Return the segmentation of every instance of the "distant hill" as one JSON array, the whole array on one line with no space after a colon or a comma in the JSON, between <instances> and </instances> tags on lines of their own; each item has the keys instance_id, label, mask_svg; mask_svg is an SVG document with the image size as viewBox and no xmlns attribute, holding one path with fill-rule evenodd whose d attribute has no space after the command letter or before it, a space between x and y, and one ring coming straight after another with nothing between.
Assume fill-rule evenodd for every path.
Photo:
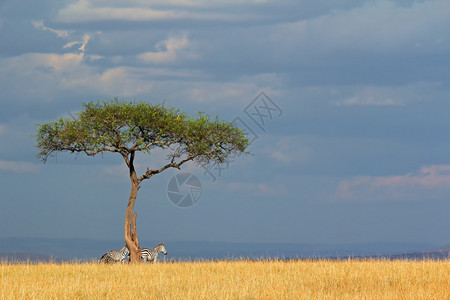
<instances>
[{"instance_id":1,"label":"distant hill","mask_svg":"<svg viewBox=\"0 0 450 300\"><path fill-rule=\"evenodd\" d=\"M414 252L401 253L393 254L388 257L391 259L432 259L437 260L450 259L450 246L445 246L440 248L431 250L427 250Z\"/></svg>"},{"instance_id":2,"label":"distant hill","mask_svg":"<svg viewBox=\"0 0 450 300\"><path fill-rule=\"evenodd\" d=\"M441 247L438 249L436 250L441 251L449 251L450 253L450 244L448 245L444 245L446 246Z\"/></svg>"},{"instance_id":3,"label":"distant hill","mask_svg":"<svg viewBox=\"0 0 450 300\"><path fill-rule=\"evenodd\" d=\"M177 241L161 241L141 240L141 246L150 248L161 242L165 242L168 254L164 259L169 260L199 260L248 258L252 259L265 258L276 258L287 259L304 258L317 259L324 258L339 259L351 257L360 258L365 258L416 259L426 258L439 259L449 259L450 245L436 248L436 245L419 243L373 243L351 244L338 244L332 245L318 244L314 245L306 244L278 243L248 243ZM41 261L86 261L97 260L101 255L110 250L119 249L124 245L123 241L84 239L60 239L38 238L0 238L0 259L20 262L28 260L32 262Z\"/></svg>"},{"instance_id":4,"label":"distant hill","mask_svg":"<svg viewBox=\"0 0 450 300\"><path fill-rule=\"evenodd\" d=\"M29 253L0 253L0 261L2 262L15 263L21 263L26 262L30 263L47 262L58 262L61 260L60 259L47 256L46 255Z\"/></svg>"},{"instance_id":5,"label":"distant hill","mask_svg":"<svg viewBox=\"0 0 450 300\"><path fill-rule=\"evenodd\" d=\"M56 260L78 260L87 261L100 258L102 254L110 250L119 249L125 244L123 242L115 241L100 241L92 239L68 239L32 238L0 238L0 253L9 253L25 255L41 255L48 258L52 257ZM0 259L4 256L0 255Z\"/></svg>"}]
</instances>

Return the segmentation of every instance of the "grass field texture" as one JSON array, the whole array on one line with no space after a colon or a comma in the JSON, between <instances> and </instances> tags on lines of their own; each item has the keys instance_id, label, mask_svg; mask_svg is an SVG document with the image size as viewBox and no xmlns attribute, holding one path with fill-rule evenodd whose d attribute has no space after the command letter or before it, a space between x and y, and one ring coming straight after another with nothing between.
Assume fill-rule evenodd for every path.
<instances>
[{"instance_id":1,"label":"grass field texture","mask_svg":"<svg viewBox=\"0 0 450 300\"><path fill-rule=\"evenodd\" d=\"M450 299L450 261L403 261L357 260L335 261L324 260L312 261L283 261L279 260L267 261L242 261L192 262L183 262L133 265L124 264L108 265L91 263L53 264L0 264L0 299L6 299Z\"/></svg>"}]
</instances>

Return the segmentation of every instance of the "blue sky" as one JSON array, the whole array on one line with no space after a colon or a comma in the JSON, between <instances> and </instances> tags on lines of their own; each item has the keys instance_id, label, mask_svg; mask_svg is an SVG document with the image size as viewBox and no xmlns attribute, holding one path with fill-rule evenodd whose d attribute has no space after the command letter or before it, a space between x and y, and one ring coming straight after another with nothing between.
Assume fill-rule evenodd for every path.
<instances>
[{"instance_id":1,"label":"blue sky","mask_svg":"<svg viewBox=\"0 0 450 300\"><path fill-rule=\"evenodd\" d=\"M121 158L110 154L93 158L63 153L43 164L38 161L32 135L36 129L35 125L78 112L82 102L116 97L127 100L165 102L189 112L203 111L229 121L239 117L257 136L250 148L253 155L236 159L220 174L213 169L215 178L194 164L183 169L200 178L203 190L199 202L191 208L181 209L171 204L167 196L167 183L180 171L170 170L143 183L136 206L138 214L138 234L140 239L316 243L341 243L389 241L446 244L450 243L450 117L450 18L450 2L446 0L414 1L298 1L242 0L220 1L159 0L155 1L130 0L20 1L0 1L0 212L0 237L78 237L112 239L122 239L124 215L130 187L126 168ZM260 128L245 113L245 109L263 91L281 109ZM156 152L149 156L138 156L139 170L163 163L164 153Z\"/></svg>"}]
</instances>

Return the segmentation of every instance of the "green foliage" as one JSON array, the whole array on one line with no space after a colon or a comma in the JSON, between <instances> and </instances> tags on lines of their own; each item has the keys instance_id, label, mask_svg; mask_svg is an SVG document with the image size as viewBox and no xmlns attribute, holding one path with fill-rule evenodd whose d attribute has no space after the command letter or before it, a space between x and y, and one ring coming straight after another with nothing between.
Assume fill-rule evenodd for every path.
<instances>
[{"instance_id":1,"label":"green foliage","mask_svg":"<svg viewBox=\"0 0 450 300\"><path fill-rule=\"evenodd\" d=\"M71 118L60 118L56 121L37 125L36 146L40 151L37 156L44 162L58 151L83 152L90 156L105 152L117 152L126 157L140 151L150 152L153 148L162 148L167 150L169 159L172 164L181 161L194 160L202 164L212 161L222 163L230 156L245 153L249 143L244 133L232 123L222 122L217 118L211 119L203 113L198 113L194 118L174 107L167 107L163 104L153 104L141 102L130 102L115 100L91 102L83 104L83 109L75 116Z\"/></svg>"}]
</instances>

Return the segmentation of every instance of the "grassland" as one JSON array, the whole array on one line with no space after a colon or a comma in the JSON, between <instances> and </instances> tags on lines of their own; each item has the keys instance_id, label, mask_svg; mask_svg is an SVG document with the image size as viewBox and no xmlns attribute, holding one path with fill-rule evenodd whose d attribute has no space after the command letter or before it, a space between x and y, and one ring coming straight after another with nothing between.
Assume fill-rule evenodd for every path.
<instances>
[{"instance_id":1,"label":"grassland","mask_svg":"<svg viewBox=\"0 0 450 300\"><path fill-rule=\"evenodd\" d=\"M93 263L69 264L0 264L0 299L450 299L450 261L401 261L358 260L336 261L244 261L187 262L129 265L102 265Z\"/></svg>"}]
</instances>

